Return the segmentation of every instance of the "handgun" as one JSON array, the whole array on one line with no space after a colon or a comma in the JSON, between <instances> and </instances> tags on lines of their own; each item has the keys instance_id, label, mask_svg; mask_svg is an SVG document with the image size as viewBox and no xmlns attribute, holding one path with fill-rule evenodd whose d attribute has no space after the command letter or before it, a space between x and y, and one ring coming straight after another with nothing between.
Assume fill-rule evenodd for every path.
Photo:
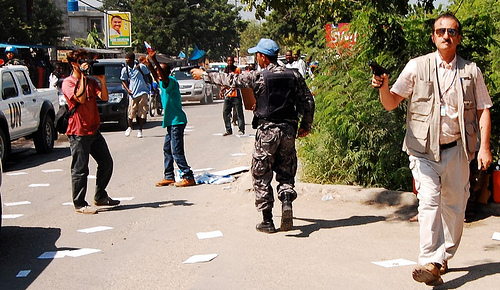
<instances>
[{"instance_id":1,"label":"handgun","mask_svg":"<svg viewBox=\"0 0 500 290\"><path fill-rule=\"evenodd\" d=\"M378 64L378 63L373 60L370 60L369 63L368 63L373 73L374 74L378 76L382 76L384 73L388 75L389 75L389 71L383 67Z\"/></svg>"}]
</instances>

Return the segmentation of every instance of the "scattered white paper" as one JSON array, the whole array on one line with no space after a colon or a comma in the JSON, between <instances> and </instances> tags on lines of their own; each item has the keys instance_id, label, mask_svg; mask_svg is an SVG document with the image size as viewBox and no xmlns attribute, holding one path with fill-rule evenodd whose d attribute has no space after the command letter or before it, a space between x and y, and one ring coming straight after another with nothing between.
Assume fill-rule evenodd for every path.
<instances>
[{"instance_id":1,"label":"scattered white paper","mask_svg":"<svg viewBox=\"0 0 500 290\"><path fill-rule=\"evenodd\" d=\"M222 175L220 176L235 174L243 171L247 171L251 168L247 166L239 166L241 167L237 167L229 169L216 172L211 172L211 174L216 175Z\"/></svg>"},{"instance_id":2,"label":"scattered white paper","mask_svg":"<svg viewBox=\"0 0 500 290\"><path fill-rule=\"evenodd\" d=\"M187 126L184 128L188 129L192 129L195 127L193 126Z\"/></svg>"},{"instance_id":3,"label":"scattered white paper","mask_svg":"<svg viewBox=\"0 0 500 290\"><path fill-rule=\"evenodd\" d=\"M326 195L325 195L322 197L322 201L326 201L333 200L333 196L330 194Z\"/></svg>"},{"instance_id":4,"label":"scattered white paper","mask_svg":"<svg viewBox=\"0 0 500 290\"><path fill-rule=\"evenodd\" d=\"M217 136L221 136L224 134L222 133L215 133L212 135Z\"/></svg>"},{"instance_id":5,"label":"scattered white paper","mask_svg":"<svg viewBox=\"0 0 500 290\"><path fill-rule=\"evenodd\" d=\"M233 154L230 155L234 157L237 156L244 156L247 154L245 153L235 153Z\"/></svg>"},{"instance_id":6,"label":"scattered white paper","mask_svg":"<svg viewBox=\"0 0 500 290\"><path fill-rule=\"evenodd\" d=\"M42 172L47 173L57 172L61 172L64 170L60 169L52 169L48 170L42 170Z\"/></svg>"},{"instance_id":7,"label":"scattered white paper","mask_svg":"<svg viewBox=\"0 0 500 290\"><path fill-rule=\"evenodd\" d=\"M73 250L67 251L66 255L72 257L78 257L94 253L96 253L102 251L98 249L82 248L83 249Z\"/></svg>"},{"instance_id":8,"label":"scattered white paper","mask_svg":"<svg viewBox=\"0 0 500 290\"><path fill-rule=\"evenodd\" d=\"M72 257L77 257L81 256L98 252L102 251L98 249L82 248L83 249L71 250L67 250L51 252L45 252L37 258L40 259L51 259L62 258L67 256Z\"/></svg>"},{"instance_id":9,"label":"scattered white paper","mask_svg":"<svg viewBox=\"0 0 500 290\"><path fill-rule=\"evenodd\" d=\"M65 206L72 205L73 205L73 202L65 202L61 204Z\"/></svg>"},{"instance_id":10,"label":"scattered white paper","mask_svg":"<svg viewBox=\"0 0 500 290\"><path fill-rule=\"evenodd\" d=\"M96 176L94 175L88 175L88 179L96 179Z\"/></svg>"},{"instance_id":11,"label":"scattered white paper","mask_svg":"<svg viewBox=\"0 0 500 290\"><path fill-rule=\"evenodd\" d=\"M5 215L2 215L2 219L13 219L23 216L23 214L9 214Z\"/></svg>"},{"instance_id":12,"label":"scattered white paper","mask_svg":"<svg viewBox=\"0 0 500 290\"><path fill-rule=\"evenodd\" d=\"M212 260L218 256L218 254L207 254L205 255L196 255L192 256L183 262L183 264L199 263L204 262L208 262Z\"/></svg>"},{"instance_id":13,"label":"scattered white paper","mask_svg":"<svg viewBox=\"0 0 500 290\"><path fill-rule=\"evenodd\" d=\"M67 251L58 251L54 252L45 252L37 258L40 259L48 259L63 258L66 254Z\"/></svg>"},{"instance_id":14,"label":"scattered white paper","mask_svg":"<svg viewBox=\"0 0 500 290\"><path fill-rule=\"evenodd\" d=\"M393 267L402 266L418 264L415 262L403 259L394 259L396 260L391 260L376 262L371 262L374 264L384 267L388 268Z\"/></svg>"},{"instance_id":15,"label":"scattered white paper","mask_svg":"<svg viewBox=\"0 0 500 290\"><path fill-rule=\"evenodd\" d=\"M63 159L57 159L58 162L63 161Z\"/></svg>"},{"instance_id":16,"label":"scattered white paper","mask_svg":"<svg viewBox=\"0 0 500 290\"><path fill-rule=\"evenodd\" d=\"M134 199L134 197L117 197L112 199L123 201L130 201Z\"/></svg>"},{"instance_id":17,"label":"scattered white paper","mask_svg":"<svg viewBox=\"0 0 500 290\"><path fill-rule=\"evenodd\" d=\"M103 226L96 226L98 227L94 227L85 229L78 230L78 232L87 233L91 233L98 232L102 231L109 230L113 229L113 227Z\"/></svg>"},{"instance_id":18,"label":"scattered white paper","mask_svg":"<svg viewBox=\"0 0 500 290\"><path fill-rule=\"evenodd\" d=\"M5 203L4 202L5 206L11 206L26 205L31 204L31 202L27 201L21 201L19 202L15 202Z\"/></svg>"},{"instance_id":19,"label":"scattered white paper","mask_svg":"<svg viewBox=\"0 0 500 290\"><path fill-rule=\"evenodd\" d=\"M16 276L16 278L20 278L28 276L31 271L32 270L21 270L21 272L20 270Z\"/></svg>"},{"instance_id":20,"label":"scattered white paper","mask_svg":"<svg viewBox=\"0 0 500 290\"><path fill-rule=\"evenodd\" d=\"M30 188L39 187L48 187L51 185L49 184L30 184L29 186Z\"/></svg>"},{"instance_id":21,"label":"scattered white paper","mask_svg":"<svg viewBox=\"0 0 500 290\"><path fill-rule=\"evenodd\" d=\"M185 128L184 132L193 132L196 130L186 129Z\"/></svg>"},{"instance_id":22,"label":"scattered white paper","mask_svg":"<svg viewBox=\"0 0 500 290\"><path fill-rule=\"evenodd\" d=\"M25 175L28 173L24 172L10 172L5 174L8 176L14 176L21 175Z\"/></svg>"},{"instance_id":23,"label":"scattered white paper","mask_svg":"<svg viewBox=\"0 0 500 290\"><path fill-rule=\"evenodd\" d=\"M223 190L227 190L231 189L231 186L227 186L222 188Z\"/></svg>"},{"instance_id":24,"label":"scattered white paper","mask_svg":"<svg viewBox=\"0 0 500 290\"><path fill-rule=\"evenodd\" d=\"M223 235L221 231L214 231L210 232L200 232L196 234L199 240L200 239L206 239L211 238L222 237Z\"/></svg>"},{"instance_id":25,"label":"scattered white paper","mask_svg":"<svg viewBox=\"0 0 500 290\"><path fill-rule=\"evenodd\" d=\"M214 168L204 168L200 169L192 169L193 172L206 172L216 169Z\"/></svg>"},{"instance_id":26,"label":"scattered white paper","mask_svg":"<svg viewBox=\"0 0 500 290\"><path fill-rule=\"evenodd\" d=\"M500 242L500 232L495 232L492 237L493 240L499 240Z\"/></svg>"}]
</instances>

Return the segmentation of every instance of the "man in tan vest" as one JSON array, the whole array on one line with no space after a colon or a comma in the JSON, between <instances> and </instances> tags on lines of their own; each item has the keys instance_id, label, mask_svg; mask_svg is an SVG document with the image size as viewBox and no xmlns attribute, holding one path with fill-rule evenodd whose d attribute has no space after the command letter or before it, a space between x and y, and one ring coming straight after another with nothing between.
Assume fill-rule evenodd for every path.
<instances>
[{"instance_id":1,"label":"man in tan vest","mask_svg":"<svg viewBox=\"0 0 500 290\"><path fill-rule=\"evenodd\" d=\"M394 110L405 98L408 102L407 131L402 149L409 154L410 166L419 198L420 250L418 264L412 272L413 280L432 286L443 284L441 276L448 271L448 262L455 254L461 240L466 205L469 194L469 163L474 157L476 150L479 170L487 170L492 160L490 145L490 136L491 122L489 109L492 103L481 72L475 63L465 60L455 53L462 37L461 24L453 14L445 13L438 17L433 24L432 39L437 48L435 52L410 60L393 86L389 88L387 74L372 77L372 87L379 88L380 100L386 110ZM479 151L477 131L480 133Z\"/></svg>"}]
</instances>

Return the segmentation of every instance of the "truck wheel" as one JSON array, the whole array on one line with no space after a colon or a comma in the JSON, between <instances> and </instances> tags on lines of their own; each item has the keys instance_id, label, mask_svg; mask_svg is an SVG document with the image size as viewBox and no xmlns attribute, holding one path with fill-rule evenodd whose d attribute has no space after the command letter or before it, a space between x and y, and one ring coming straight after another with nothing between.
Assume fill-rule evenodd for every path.
<instances>
[{"instance_id":1,"label":"truck wheel","mask_svg":"<svg viewBox=\"0 0 500 290\"><path fill-rule=\"evenodd\" d=\"M7 155L8 149L7 140L5 134L1 128L0 131L0 156L2 165Z\"/></svg>"},{"instance_id":2,"label":"truck wheel","mask_svg":"<svg viewBox=\"0 0 500 290\"><path fill-rule=\"evenodd\" d=\"M54 123L51 116L46 114L41 123L38 130L34 136L34 142L35 148L38 153L46 153L51 152L54 146L54 136L55 132Z\"/></svg>"}]
</instances>

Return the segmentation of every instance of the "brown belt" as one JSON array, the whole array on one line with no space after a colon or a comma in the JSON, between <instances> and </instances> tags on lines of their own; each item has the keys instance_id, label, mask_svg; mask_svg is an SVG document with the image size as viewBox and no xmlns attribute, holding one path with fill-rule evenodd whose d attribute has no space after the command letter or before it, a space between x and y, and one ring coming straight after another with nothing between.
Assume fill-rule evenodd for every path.
<instances>
[{"instance_id":1,"label":"brown belt","mask_svg":"<svg viewBox=\"0 0 500 290\"><path fill-rule=\"evenodd\" d=\"M440 150L445 150L456 146L457 145L457 141L453 141L453 142L445 144L441 144L440 146Z\"/></svg>"}]
</instances>

